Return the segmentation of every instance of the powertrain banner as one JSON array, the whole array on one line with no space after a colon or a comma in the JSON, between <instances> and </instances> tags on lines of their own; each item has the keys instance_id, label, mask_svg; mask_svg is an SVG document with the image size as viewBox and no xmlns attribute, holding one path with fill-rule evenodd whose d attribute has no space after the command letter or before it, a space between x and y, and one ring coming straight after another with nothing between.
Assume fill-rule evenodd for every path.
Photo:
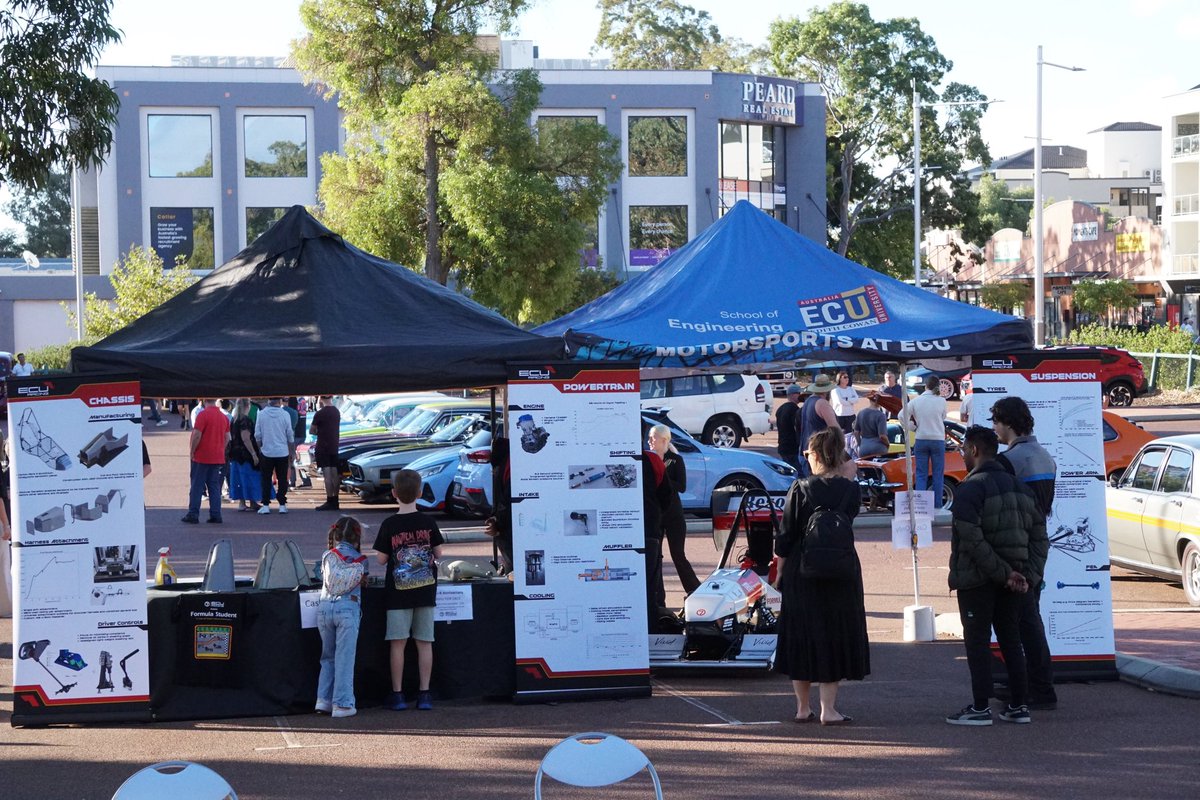
<instances>
[{"instance_id":1,"label":"powertrain banner","mask_svg":"<svg viewBox=\"0 0 1200 800\"><path fill-rule=\"evenodd\" d=\"M13 726L85 721L150 720L140 386L135 378L59 376L8 380L14 583L14 631Z\"/></svg>"},{"instance_id":2,"label":"powertrain banner","mask_svg":"<svg viewBox=\"0 0 1200 800\"><path fill-rule=\"evenodd\" d=\"M974 415L986 420L995 401L1010 395L1024 399L1034 418L1034 435L1055 459L1057 469L1053 507L1047 526L1050 547L1040 605L1057 679L1117 679L1116 671L1105 491L1106 477L1099 361L1090 353L1026 352L973 359Z\"/></svg>"},{"instance_id":3,"label":"powertrain banner","mask_svg":"<svg viewBox=\"0 0 1200 800\"><path fill-rule=\"evenodd\" d=\"M510 365L506 433L510 437L516 653L516 701L534 702L553 697L642 696L650 694L645 580L639 371L635 363L598 364L567 363Z\"/></svg>"}]
</instances>

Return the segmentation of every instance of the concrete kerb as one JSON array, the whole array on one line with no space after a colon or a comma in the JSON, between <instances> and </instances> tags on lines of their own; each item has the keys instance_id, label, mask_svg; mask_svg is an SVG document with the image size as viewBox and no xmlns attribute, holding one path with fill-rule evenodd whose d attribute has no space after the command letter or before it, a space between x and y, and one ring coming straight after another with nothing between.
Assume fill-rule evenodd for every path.
<instances>
[{"instance_id":1,"label":"concrete kerb","mask_svg":"<svg viewBox=\"0 0 1200 800\"><path fill-rule=\"evenodd\" d=\"M1152 691L1193 699L1200 699L1200 672L1118 652L1116 656L1117 667L1121 680Z\"/></svg>"}]
</instances>

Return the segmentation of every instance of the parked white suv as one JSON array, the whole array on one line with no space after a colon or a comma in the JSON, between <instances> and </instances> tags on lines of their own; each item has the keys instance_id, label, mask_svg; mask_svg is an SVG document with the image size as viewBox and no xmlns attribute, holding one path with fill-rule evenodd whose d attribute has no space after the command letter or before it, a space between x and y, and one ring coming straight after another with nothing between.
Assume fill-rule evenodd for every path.
<instances>
[{"instance_id":1,"label":"parked white suv","mask_svg":"<svg viewBox=\"0 0 1200 800\"><path fill-rule=\"evenodd\" d=\"M703 443L722 448L737 448L749 435L766 433L769 429L770 411L768 385L755 376L734 373L697 375L672 378L643 380L641 384L641 404L644 409L667 408L672 420L690 434L699 437Z\"/></svg>"}]
</instances>

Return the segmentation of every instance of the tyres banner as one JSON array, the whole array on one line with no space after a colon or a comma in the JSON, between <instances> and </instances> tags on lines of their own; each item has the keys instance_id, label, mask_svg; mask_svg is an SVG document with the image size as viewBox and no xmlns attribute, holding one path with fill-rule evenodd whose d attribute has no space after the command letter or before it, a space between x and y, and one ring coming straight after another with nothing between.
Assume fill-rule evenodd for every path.
<instances>
[{"instance_id":1,"label":"tyres banner","mask_svg":"<svg viewBox=\"0 0 1200 800\"><path fill-rule=\"evenodd\" d=\"M1106 475L1099 361L1093 353L1037 351L998 356L975 357L973 365L973 416L986 424L993 403L1006 396L1022 397L1032 413L1035 439L1053 456L1057 466L1053 507L1046 524L1050 547L1040 602L1040 608L1057 679L1117 679L1116 671L1106 507Z\"/></svg>"},{"instance_id":2,"label":"tyres banner","mask_svg":"<svg viewBox=\"0 0 1200 800\"><path fill-rule=\"evenodd\" d=\"M507 434L510 438L517 702L535 702L556 698L649 695L649 676L643 514L643 486L639 372L636 363L595 364L573 363L509 365Z\"/></svg>"},{"instance_id":3,"label":"tyres banner","mask_svg":"<svg viewBox=\"0 0 1200 800\"><path fill-rule=\"evenodd\" d=\"M150 719L140 387L136 379L119 376L57 377L9 379L8 386L14 581L14 631L13 726L72 722Z\"/></svg>"}]
</instances>

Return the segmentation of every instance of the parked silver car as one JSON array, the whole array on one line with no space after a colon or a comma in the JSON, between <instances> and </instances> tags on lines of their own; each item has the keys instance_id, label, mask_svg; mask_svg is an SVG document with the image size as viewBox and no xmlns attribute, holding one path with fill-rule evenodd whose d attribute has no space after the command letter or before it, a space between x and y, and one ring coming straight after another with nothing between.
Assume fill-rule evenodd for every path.
<instances>
[{"instance_id":1,"label":"parked silver car","mask_svg":"<svg viewBox=\"0 0 1200 800\"><path fill-rule=\"evenodd\" d=\"M1200 487L1196 474L1200 466L1200 434L1162 437L1145 444L1125 472L1106 489L1110 557L1112 563L1144 574L1181 581L1187 600L1192 606L1200 606Z\"/></svg>"}]
</instances>

